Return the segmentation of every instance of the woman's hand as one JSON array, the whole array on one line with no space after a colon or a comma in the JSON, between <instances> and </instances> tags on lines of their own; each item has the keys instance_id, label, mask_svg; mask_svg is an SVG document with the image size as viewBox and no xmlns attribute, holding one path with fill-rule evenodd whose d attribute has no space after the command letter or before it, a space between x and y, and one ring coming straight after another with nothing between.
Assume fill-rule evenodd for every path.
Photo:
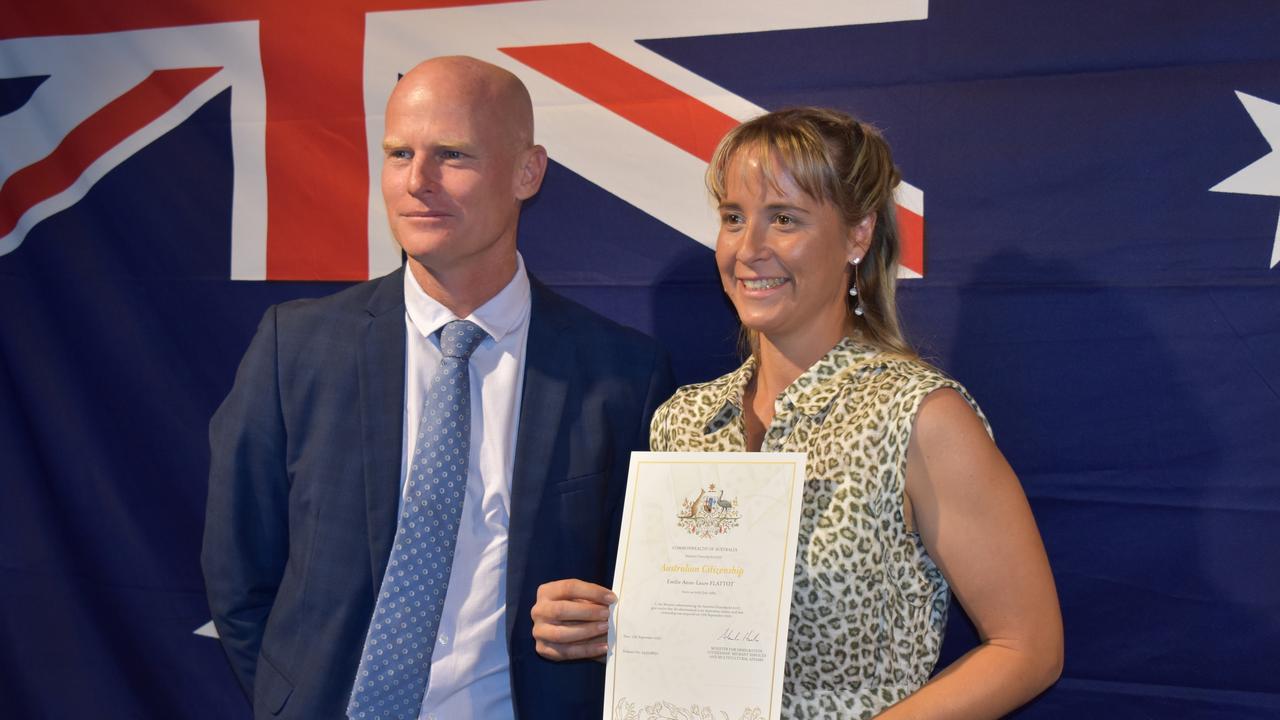
<instances>
[{"instance_id":1,"label":"woman's hand","mask_svg":"<svg viewBox=\"0 0 1280 720\"><path fill-rule=\"evenodd\" d=\"M602 658L608 651L607 638L609 608L618 598L608 589L596 584L574 579L566 579L543 584L538 589L536 602L532 608L533 635L537 652L545 658L556 661L595 658Z\"/></svg>"}]
</instances>

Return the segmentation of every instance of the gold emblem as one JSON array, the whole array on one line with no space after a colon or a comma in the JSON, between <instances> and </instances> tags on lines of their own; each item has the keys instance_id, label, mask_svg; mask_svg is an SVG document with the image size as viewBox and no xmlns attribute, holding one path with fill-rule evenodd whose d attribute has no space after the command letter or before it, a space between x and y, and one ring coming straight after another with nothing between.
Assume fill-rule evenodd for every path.
<instances>
[{"instance_id":1,"label":"gold emblem","mask_svg":"<svg viewBox=\"0 0 1280 720\"><path fill-rule=\"evenodd\" d=\"M737 499L725 499L723 489L717 489L714 483L693 497L682 501L681 510L677 513L678 526L701 538L708 539L721 535L738 526L741 517L737 507Z\"/></svg>"}]
</instances>

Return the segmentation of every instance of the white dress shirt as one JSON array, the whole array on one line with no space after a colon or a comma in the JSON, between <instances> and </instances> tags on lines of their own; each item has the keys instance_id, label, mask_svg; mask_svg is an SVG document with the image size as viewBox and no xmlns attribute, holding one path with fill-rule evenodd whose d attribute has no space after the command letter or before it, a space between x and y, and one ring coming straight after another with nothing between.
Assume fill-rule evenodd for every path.
<instances>
[{"instance_id":1,"label":"white dress shirt","mask_svg":"<svg viewBox=\"0 0 1280 720\"><path fill-rule=\"evenodd\" d=\"M420 713L420 720L478 718L503 720L514 717L505 626L510 495L530 314L530 285L522 259L518 255L516 273L504 289L466 318L488 333L469 360L472 418L467 487L449 584L432 658L429 682ZM459 319L423 291L406 267L404 285L407 339L401 482L403 493L428 386L441 360L438 331L448 322Z\"/></svg>"}]
</instances>

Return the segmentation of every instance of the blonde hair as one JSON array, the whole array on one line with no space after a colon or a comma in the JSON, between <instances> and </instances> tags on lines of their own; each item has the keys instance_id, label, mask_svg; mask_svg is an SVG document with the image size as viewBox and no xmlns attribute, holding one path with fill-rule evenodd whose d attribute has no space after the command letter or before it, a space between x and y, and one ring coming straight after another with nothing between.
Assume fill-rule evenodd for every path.
<instances>
[{"instance_id":1,"label":"blonde hair","mask_svg":"<svg viewBox=\"0 0 1280 720\"><path fill-rule=\"evenodd\" d=\"M918 356L902 333L895 296L900 248L893 192L901 178L886 141L876 128L838 110L814 107L794 107L768 113L738 125L721 140L712 157L706 176L707 187L718 203L725 199L725 176L730 162L740 151L756 154L767 179L773 177L775 159L804 192L816 200L830 202L839 210L846 224L852 226L874 213L876 217L873 235L856 273L850 273L850 285L857 283L857 297L847 297L846 313L865 341L891 352L913 358ZM753 331L744 331L744 338L753 350L757 346ZM852 312L859 300L864 313L859 317Z\"/></svg>"}]
</instances>

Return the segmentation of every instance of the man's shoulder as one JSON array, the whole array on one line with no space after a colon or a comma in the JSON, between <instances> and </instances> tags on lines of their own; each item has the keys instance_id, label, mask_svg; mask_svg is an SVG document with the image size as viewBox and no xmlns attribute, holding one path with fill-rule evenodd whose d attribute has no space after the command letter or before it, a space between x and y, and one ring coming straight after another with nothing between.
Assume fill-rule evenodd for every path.
<instances>
[{"instance_id":1,"label":"man's shoulder","mask_svg":"<svg viewBox=\"0 0 1280 720\"><path fill-rule=\"evenodd\" d=\"M355 284L332 294L319 297L295 299L278 304L273 309L279 322L309 326L319 324L326 326L341 322L345 319L361 319L398 307L403 309L402 270L397 270L387 275Z\"/></svg>"},{"instance_id":2,"label":"man's shoulder","mask_svg":"<svg viewBox=\"0 0 1280 720\"><path fill-rule=\"evenodd\" d=\"M621 324L571 299L559 294L536 281L532 281L533 322L555 322L567 334L590 341L594 345L616 349L655 352L659 347L659 342L640 331Z\"/></svg>"}]
</instances>

